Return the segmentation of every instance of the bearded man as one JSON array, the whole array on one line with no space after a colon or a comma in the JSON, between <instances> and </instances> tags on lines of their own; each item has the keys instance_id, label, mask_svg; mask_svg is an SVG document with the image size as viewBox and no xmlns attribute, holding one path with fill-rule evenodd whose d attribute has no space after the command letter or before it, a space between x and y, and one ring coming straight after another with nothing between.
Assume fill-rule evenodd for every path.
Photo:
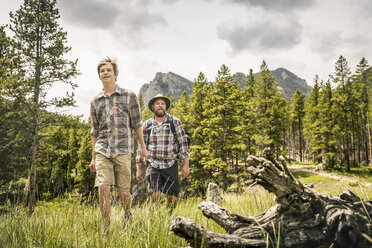
<instances>
[{"instance_id":1,"label":"bearded man","mask_svg":"<svg viewBox=\"0 0 372 248\"><path fill-rule=\"evenodd\" d=\"M154 113L154 116L143 123L143 136L147 147L148 155L146 174L146 181L148 184L152 203L159 203L160 199L162 193L166 195L166 200L167 207L174 209L177 203L177 199L180 191L180 186L178 176L178 158L182 157L183 161L183 165L181 169L181 174L182 178L186 178L189 174L189 151L188 138L180 120L167 112L170 106L170 99L159 94L152 98L148 104L149 109ZM142 169L143 161L141 157L142 148L139 144L136 160L137 164L137 179L141 181L144 180L144 173Z\"/></svg>"}]
</instances>

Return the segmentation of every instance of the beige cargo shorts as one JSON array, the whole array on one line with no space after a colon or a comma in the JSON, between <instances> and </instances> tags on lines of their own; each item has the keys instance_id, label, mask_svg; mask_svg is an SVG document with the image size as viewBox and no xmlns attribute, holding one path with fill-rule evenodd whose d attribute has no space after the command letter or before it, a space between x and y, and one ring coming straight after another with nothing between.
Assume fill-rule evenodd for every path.
<instances>
[{"instance_id":1,"label":"beige cargo shorts","mask_svg":"<svg viewBox=\"0 0 372 248\"><path fill-rule=\"evenodd\" d=\"M125 155L120 155L115 158L108 158L102 155L97 153L96 156L96 170L95 187L99 187L105 185L114 185L119 191L126 192L130 192L131 176L131 157L130 153Z\"/></svg>"}]
</instances>

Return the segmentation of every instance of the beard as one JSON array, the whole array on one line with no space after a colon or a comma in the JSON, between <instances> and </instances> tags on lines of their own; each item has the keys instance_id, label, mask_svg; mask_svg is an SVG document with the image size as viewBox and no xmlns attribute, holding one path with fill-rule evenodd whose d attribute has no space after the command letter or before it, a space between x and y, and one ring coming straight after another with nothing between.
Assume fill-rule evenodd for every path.
<instances>
[{"instance_id":1,"label":"beard","mask_svg":"<svg viewBox=\"0 0 372 248\"><path fill-rule=\"evenodd\" d=\"M165 110L161 109L159 109L154 112L155 116L160 117L164 117L165 113Z\"/></svg>"}]
</instances>

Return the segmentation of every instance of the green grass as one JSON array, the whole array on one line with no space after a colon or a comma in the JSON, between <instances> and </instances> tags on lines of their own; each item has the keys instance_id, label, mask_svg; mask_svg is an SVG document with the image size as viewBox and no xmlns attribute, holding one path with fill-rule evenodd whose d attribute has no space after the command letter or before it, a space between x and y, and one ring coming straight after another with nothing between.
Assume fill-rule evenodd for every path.
<instances>
[{"instance_id":1,"label":"green grass","mask_svg":"<svg viewBox=\"0 0 372 248\"><path fill-rule=\"evenodd\" d=\"M35 214L28 219L26 211L19 209L14 210L0 217L0 226L1 232L0 243L6 245L3 247L166 247L187 246L186 242L171 233L169 228L172 220L176 218L174 214L169 214L165 208L161 207L157 210L151 209L147 206L133 208L133 221L124 231L123 226L123 215L121 207L117 205L112 206L111 219L111 230L107 233L104 232L99 209L97 206L85 205L80 205L79 203L67 200L63 200L55 202L39 204L36 209ZM188 208L190 214L194 216L197 210L194 206L194 211L190 208Z\"/></svg>"},{"instance_id":2,"label":"green grass","mask_svg":"<svg viewBox=\"0 0 372 248\"><path fill-rule=\"evenodd\" d=\"M172 214L163 206L153 208L146 204L132 208L133 219L130 225L124 230L122 221L123 215L122 208L115 201L111 209L111 228L109 233L104 233L100 212L97 204L80 204L78 199L71 197L58 199L51 202L38 202L35 213L32 217L27 217L27 211L21 207L8 207L8 211L0 214L0 247L7 247L93 247L185 247L189 245L185 240L173 234L170 228L171 222L180 216L190 219L197 224L211 231L219 233L226 233L219 225L203 216L202 212L198 209L198 205L204 199L198 198L189 198L180 202ZM293 174L302 182L313 184L316 191L327 194L337 195L343 191L349 189L365 200L369 200L372 195L372 187L366 185L371 179L367 173L356 170L354 173L342 175L349 178L355 178L358 183L332 179L326 177L298 171ZM260 186L255 186L246 189L242 195L227 193L223 193L224 202L220 205L232 212L245 216L254 216L260 214L275 204L273 200L274 195L269 193ZM268 241L271 245L275 245L272 241Z\"/></svg>"},{"instance_id":3,"label":"green grass","mask_svg":"<svg viewBox=\"0 0 372 248\"><path fill-rule=\"evenodd\" d=\"M366 167L360 167L350 168L350 171L348 172L347 173L346 168L339 169L335 169L331 170L331 172L341 176L343 176L366 182L372 183L372 167L370 166Z\"/></svg>"},{"instance_id":4,"label":"green grass","mask_svg":"<svg viewBox=\"0 0 372 248\"><path fill-rule=\"evenodd\" d=\"M362 199L366 201L370 201L372 197L372 172L370 176L369 174L370 172L365 168L353 168L351 173L347 173L342 171L332 170L334 171L322 171L322 173L331 174L342 178L338 179L330 178L325 176L314 174L308 172L300 171L293 172L294 176L300 180L303 183L313 184L315 191L322 193L331 195L336 196L346 190L350 190L357 195Z\"/></svg>"},{"instance_id":5,"label":"green grass","mask_svg":"<svg viewBox=\"0 0 372 248\"><path fill-rule=\"evenodd\" d=\"M312 162L295 161L292 161L291 160L290 165L297 165L306 166L304 165L309 166L316 167L317 165L316 163Z\"/></svg>"}]
</instances>

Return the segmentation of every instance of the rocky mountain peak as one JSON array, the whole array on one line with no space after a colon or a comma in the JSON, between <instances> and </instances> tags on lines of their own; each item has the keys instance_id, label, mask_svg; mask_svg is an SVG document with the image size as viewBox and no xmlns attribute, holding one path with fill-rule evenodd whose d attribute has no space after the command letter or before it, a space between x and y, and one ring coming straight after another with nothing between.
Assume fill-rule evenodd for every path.
<instances>
[{"instance_id":1,"label":"rocky mountain peak","mask_svg":"<svg viewBox=\"0 0 372 248\"><path fill-rule=\"evenodd\" d=\"M290 101L294 93L295 93L298 87L301 91L307 97L309 96L312 88L308 86L305 80L300 78L296 75L288 70L284 68L278 68L269 72L274 76L275 80L278 84L278 88L282 95L286 100ZM238 72L233 75L239 84L241 89L245 88L245 84L247 77L244 73ZM259 73L254 73L255 78L257 79Z\"/></svg>"},{"instance_id":2,"label":"rocky mountain peak","mask_svg":"<svg viewBox=\"0 0 372 248\"><path fill-rule=\"evenodd\" d=\"M179 97L185 89L188 95L192 94L192 90L193 82L187 79L172 72L165 73L157 72L153 80L148 84L144 84L141 88L138 94L142 94L145 106L151 98L156 95L159 94L165 95L168 94L173 97L174 97L177 102Z\"/></svg>"}]
</instances>

